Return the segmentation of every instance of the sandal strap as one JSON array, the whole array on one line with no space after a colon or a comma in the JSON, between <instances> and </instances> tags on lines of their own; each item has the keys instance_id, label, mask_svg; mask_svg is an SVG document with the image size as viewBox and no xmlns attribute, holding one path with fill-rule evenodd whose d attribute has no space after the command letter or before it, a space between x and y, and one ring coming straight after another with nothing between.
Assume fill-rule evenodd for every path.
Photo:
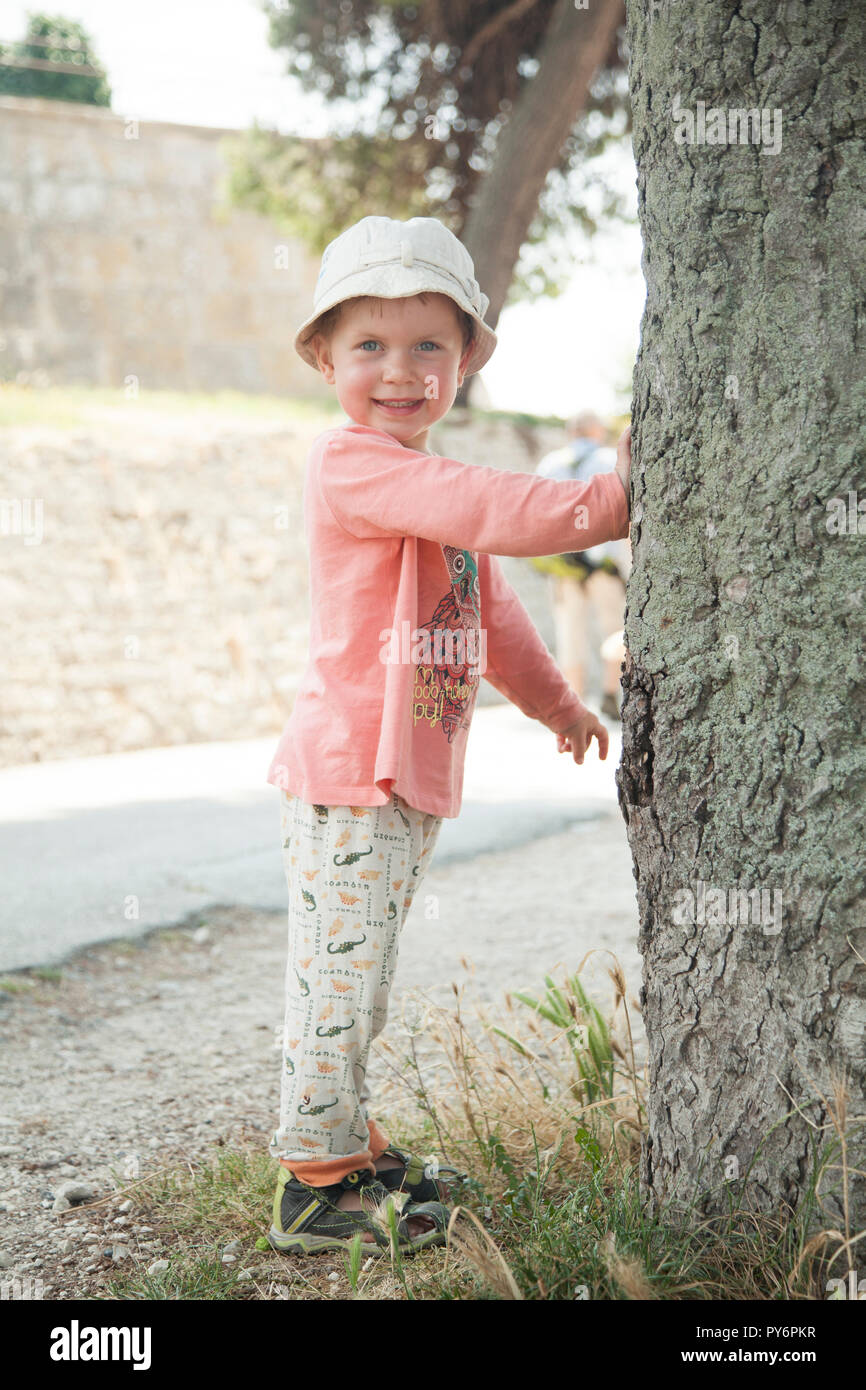
<instances>
[{"instance_id":1,"label":"sandal strap","mask_svg":"<svg viewBox=\"0 0 866 1390\"><path fill-rule=\"evenodd\" d=\"M424 1232L419 1236L412 1236L409 1231L409 1220L420 1217L429 1217L433 1223L433 1230L437 1232L445 1232L452 1212L443 1203L435 1201L419 1202L408 1201L404 1206L397 1227L398 1237L409 1245L415 1245L429 1237L430 1231Z\"/></svg>"},{"instance_id":2,"label":"sandal strap","mask_svg":"<svg viewBox=\"0 0 866 1390\"><path fill-rule=\"evenodd\" d=\"M416 1201L441 1201L443 1195L440 1181L447 1187L448 1183L463 1181L468 1176L452 1166L444 1164L437 1166L436 1178L425 1177L426 1164L423 1158L391 1145L384 1153L398 1159L403 1165L402 1169L395 1168L387 1169L376 1175L378 1180L390 1190L406 1190L413 1194Z\"/></svg>"},{"instance_id":3,"label":"sandal strap","mask_svg":"<svg viewBox=\"0 0 866 1390\"><path fill-rule=\"evenodd\" d=\"M283 1182L283 1196L292 1199L286 1204L280 1203L280 1220L274 1219L280 1236L287 1237L323 1237L347 1244L357 1235L369 1232L380 1252L390 1248L391 1236L389 1226L374 1218L363 1198L360 1209L341 1208L337 1205L344 1192L354 1190L382 1205L390 1198L395 1210L398 1247L406 1251L425 1246L446 1231L451 1212L442 1202L412 1200L406 1192L396 1201L395 1194L366 1170L348 1175L343 1179L322 1188L287 1177ZM428 1218L433 1227L415 1235L410 1234L409 1223L415 1217Z\"/></svg>"},{"instance_id":4,"label":"sandal strap","mask_svg":"<svg viewBox=\"0 0 866 1390\"><path fill-rule=\"evenodd\" d=\"M303 1183L309 1194L309 1202L302 1207L295 1218L284 1228L283 1235L296 1235L304 1232L311 1235L351 1236L363 1232L372 1234L377 1244L388 1245L388 1236L372 1219L363 1206L359 1210L340 1208L337 1204L344 1191L379 1189L373 1193L377 1201L385 1200L389 1194L383 1185L364 1174L352 1174L336 1183L319 1188Z\"/></svg>"},{"instance_id":5,"label":"sandal strap","mask_svg":"<svg viewBox=\"0 0 866 1390\"><path fill-rule=\"evenodd\" d=\"M398 1158L407 1168L411 1165L420 1165L421 1177L426 1166L425 1158L392 1145L385 1150L383 1154ZM452 1165L445 1163L437 1163L437 1176L465 1179L468 1175ZM376 1174L377 1179L381 1180L385 1174Z\"/></svg>"}]
</instances>

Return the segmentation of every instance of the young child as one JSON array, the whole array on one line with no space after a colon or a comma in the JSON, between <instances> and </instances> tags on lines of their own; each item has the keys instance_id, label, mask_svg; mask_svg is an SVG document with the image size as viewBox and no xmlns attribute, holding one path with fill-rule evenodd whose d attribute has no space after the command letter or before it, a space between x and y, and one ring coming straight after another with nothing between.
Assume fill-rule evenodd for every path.
<instances>
[{"instance_id":1,"label":"young child","mask_svg":"<svg viewBox=\"0 0 866 1390\"><path fill-rule=\"evenodd\" d=\"M401 1249L443 1242L457 1171L394 1148L369 1113L365 1076L371 1042L385 1026L401 928L430 860L442 822L460 811L465 747L481 674L527 714L557 733L557 746L580 764L593 737L606 758L608 731L573 693L494 557L498 554L528 557L583 549L629 533L630 431L619 440L617 469L583 482L558 481L440 458L427 450L429 428L447 414L466 375L480 370L496 346L470 255L436 219L367 217L336 238L325 250L311 314L295 336L295 349L334 386L349 421L318 436L310 449L304 484L304 516L309 549L311 620L309 664L267 775L281 793L282 841L289 893L289 931L279 1124L268 1149L281 1165L268 1240L277 1250L306 1252L344 1246L359 1232L374 1254L390 1243L370 1211L399 1189Z\"/></svg>"}]
</instances>

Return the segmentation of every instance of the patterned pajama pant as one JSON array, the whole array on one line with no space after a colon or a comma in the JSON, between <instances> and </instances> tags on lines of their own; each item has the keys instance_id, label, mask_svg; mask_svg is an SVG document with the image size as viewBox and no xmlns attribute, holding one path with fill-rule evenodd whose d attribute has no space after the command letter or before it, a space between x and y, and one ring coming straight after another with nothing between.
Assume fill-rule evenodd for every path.
<instances>
[{"instance_id":1,"label":"patterned pajama pant","mask_svg":"<svg viewBox=\"0 0 866 1390\"><path fill-rule=\"evenodd\" d=\"M359 1168L371 1167L390 1142L367 1113L369 1097L365 1079L371 1042L385 1026L401 928L428 866L443 818L418 811L392 791L390 802L376 807L321 806L306 804L283 790L280 794L283 856L289 892L288 945L282 1049L280 1124L270 1141L269 1152L305 1182L327 1186Z\"/></svg>"}]
</instances>

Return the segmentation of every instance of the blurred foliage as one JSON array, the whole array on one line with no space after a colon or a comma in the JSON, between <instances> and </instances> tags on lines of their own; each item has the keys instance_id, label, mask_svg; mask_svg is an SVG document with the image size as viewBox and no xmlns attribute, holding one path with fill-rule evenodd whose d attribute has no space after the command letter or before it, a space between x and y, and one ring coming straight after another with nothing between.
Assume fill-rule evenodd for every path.
<instances>
[{"instance_id":1,"label":"blurred foliage","mask_svg":"<svg viewBox=\"0 0 866 1390\"><path fill-rule=\"evenodd\" d=\"M455 0L261 0L270 21L270 44L286 53L286 72L329 103L333 135L320 141L282 135L256 127L229 148L230 173L226 188L232 202L267 214L318 254L334 236L362 216L384 211L392 217L435 216L460 237L475 190L495 158L498 135L533 73L557 0L485 0L471 5ZM576 124L549 176L516 271L510 300L561 292L573 272L576 251L605 221L626 215L623 196L611 186L599 156L613 143L624 143L631 131L626 68L619 35L595 79L588 108Z\"/></svg>"},{"instance_id":2,"label":"blurred foliage","mask_svg":"<svg viewBox=\"0 0 866 1390\"><path fill-rule=\"evenodd\" d=\"M51 16L41 13L29 13L26 37L22 41L0 48L0 94L7 95L69 101L111 107L111 92L105 70L94 54L91 39L81 24L59 15ZM59 65L52 70L41 64Z\"/></svg>"}]
</instances>

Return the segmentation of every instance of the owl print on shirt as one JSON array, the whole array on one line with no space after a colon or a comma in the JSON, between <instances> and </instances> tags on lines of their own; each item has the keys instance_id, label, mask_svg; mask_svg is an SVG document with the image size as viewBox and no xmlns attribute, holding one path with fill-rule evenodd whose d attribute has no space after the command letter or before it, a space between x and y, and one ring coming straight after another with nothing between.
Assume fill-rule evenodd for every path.
<instances>
[{"instance_id":1,"label":"owl print on shirt","mask_svg":"<svg viewBox=\"0 0 866 1390\"><path fill-rule=\"evenodd\" d=\"M413 693L413 724L423 721L433 727L440 726L450 744L460 726L468 728L481 674L484 668L482 651L480 588L477 559L474 552L443 545L442 549L451 588L442 596L430 620L417 631L424 648L423 659L416 666Z\"/></svg>"}]
</instances>

